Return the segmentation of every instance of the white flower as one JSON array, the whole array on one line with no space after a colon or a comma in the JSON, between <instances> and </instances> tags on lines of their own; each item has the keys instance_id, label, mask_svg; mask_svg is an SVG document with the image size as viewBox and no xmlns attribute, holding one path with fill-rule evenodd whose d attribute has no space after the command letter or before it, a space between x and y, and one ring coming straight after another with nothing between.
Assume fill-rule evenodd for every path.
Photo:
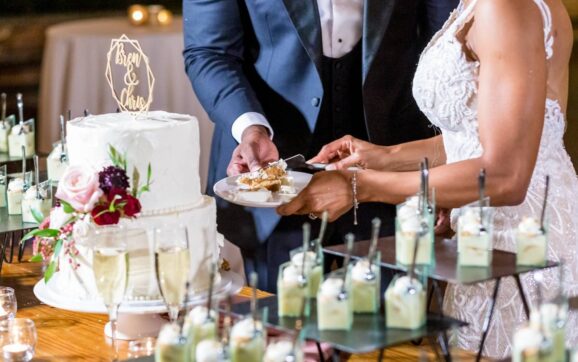
<instances>
[{"instance_id":1,"label":"white flower","mask_svg":"<svg viewBox=\"0 0 578 362\"><path fill-rule=\"evenodd\" d=\"M82 243L92 230L93 226L89 214L83 218L80 219L74 223L72 235L74 240L78 243Z\"/></svg>"},{"instance_id":2,"label":"white flower","mask_svg":"<svg viewBox=\"0 0 578 362\"><path fill-rule=\"evenodd\" d=\"M62 206L58 206L58 207L53 208L51 212L50 213L50 221L49 228L52 229L59 229L63 226L69 221L71 220L72 216L69 214L65 213Z\"/></svg>"}]
</instances>

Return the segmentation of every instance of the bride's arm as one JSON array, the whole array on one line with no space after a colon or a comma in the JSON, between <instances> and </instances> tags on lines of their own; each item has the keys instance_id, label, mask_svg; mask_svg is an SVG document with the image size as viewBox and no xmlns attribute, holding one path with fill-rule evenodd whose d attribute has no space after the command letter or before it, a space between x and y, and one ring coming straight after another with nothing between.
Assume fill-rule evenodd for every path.
<instances>
[{"instance_id":1,"label":"bride's arm","mask_svg":"<svg viewBox=\"0 0 578 362\"><path fill-rule=\"evenodd\" d=\"M481 157L443 166L430 171L431 184L436 190L437 205L448 208L460 206L478 198L477 177L481 168L487 171L487 194L491 197L493 205L514 205L522 202L533 173L543 127L546 92L546 59L541 15L534 3L521 0L505 1L479 0L476 6L474 23L469 33L470 46L480 60L478 103L479 136L483 149ZM418 173L378 173L370 171L359 172L360 197L365 201L375 201L398 203L418 190L419 178ZM386 190L386 192L375 192L375 190Z\"/></svg>"},{"instance_id":2,"label":"bride's arm","mask_svg":"<svg viewBox=\"0 0 578 362\"><path fill-rule=\"evenodd\" d=\"M310 162L329 163L327 170L341 170L346 169L351 166L361 166L362 168L383 171L411 171L419 169L419 162L426 157L430 160L430 165L433 167L445 164L446 159L443 144L442 137L439 135L427 139L414 141L392 146L381 146L357 139L351 136L345 136L324 146L321 150L318 155L311 159Z\"/></svg>"},{"instance_id":3,"label":"bride's arm","mask_svg":"<svg viewBox=\"0 0 578 362\"><path fill-rule=\"evenodd\" d=\"M523 201L532 175L538 151L543 126L546 91L546 59L541 15L534 3L523 0L479 0L476 6L474 23L469 32L470 45L480 61L478 99L477 105L479 126L479 135L483 151L480 157L434 168L430 172L430 185L436 189L436 204L443 208L459 207L478 198L477 177L481 168L485 168L487 173L487 194L491 197L493 205L514 205ZM326 209L330 210L330 216L333 220L349 209L352 203L351 172L340 171L317 174L305 190L290 203L278 209L281 214L294 214L319 213ZM357 180L359 202L374 202L399 203L419 191L419 172L383 172L371 170L358 171Z\"/></svg>"}]
</instances>

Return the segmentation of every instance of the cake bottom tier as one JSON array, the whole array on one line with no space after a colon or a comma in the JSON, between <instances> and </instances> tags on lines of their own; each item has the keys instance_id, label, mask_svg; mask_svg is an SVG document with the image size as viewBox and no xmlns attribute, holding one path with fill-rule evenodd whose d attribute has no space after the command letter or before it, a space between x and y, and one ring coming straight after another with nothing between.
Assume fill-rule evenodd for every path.
<instances>
[{"instance_id":1,"label":"cake bottom tier","mask_svg":"<svg viewBox=\"0 0 578 362\"><path fill-rule=\"evenodd\" d=\"M127 240L129 259L129 275L127 289L125 296L125 300L152 300L161 298L156 278L155 269L154 240L152 233L155 226L172 225L183 225L187 227L189 240L191 265L189 278L193 292L208 289L211 262L219 259L219 251L223 241L222 236L217 234L216 227L216 206L214 198L204 195L201 202L193 207L181 211L155 215L144 215L134 220L124 220L127 226L145 229L146 233L133 233ZM90 243L90 238L74 243L78 254L72 258L68 254L62 253L59 259L59 269L48 283L48 288L64 296L78 300L93 300L99 298L92 267L92 249Z\"/></svg>"}]
</instances>

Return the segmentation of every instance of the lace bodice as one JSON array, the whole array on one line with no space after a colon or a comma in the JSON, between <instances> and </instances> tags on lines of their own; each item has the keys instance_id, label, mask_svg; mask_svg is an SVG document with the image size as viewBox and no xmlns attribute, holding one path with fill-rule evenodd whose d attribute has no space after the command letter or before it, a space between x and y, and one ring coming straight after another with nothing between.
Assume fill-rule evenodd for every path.
<instances>
[{"instance_id":1,"label":"lace bodice","mask_svg":"<svg viewBox=\"0 0 578 362\"><path fill-rule=\"evenodd\" d=\"M434 125L441 129L448 164L481 156L483 152L478 130L478 78L480 63L468 59L457 34L466 22L472 18L477 0L472 0L466 7L462 1L459 7L453 12L443 27L434 37L423 52L414 78L413 93L419 107ZM515 252L515 230L523 216L540 216L545 174L549 175L552 184L547 212L549 221L548 260L565 260L566 291L571 295L578 295L578 199L578 178L563 144L563 136L565 129L565 117L558 101L554 99L546 99L543 131L536 165L524 202L516 206L495 208L493 248ZM461 329L457 337L458 346L463 349L476 350L479 346L482 327L493 284L484 283L470 286L449 285L446 291L444 309L446 313L469 323L469 327ZM511 353L511 342L515 329L522 325L525 317L514 281L510 278L502 282L494 316L483 354L502 359ZM543 15L545 52L548 59L553 56L552 18L548 7L544 0L533 0ZM531 304L536 302L536 287L533 279L528 274L522 279ZM544 273L544 284L549 286L548 291L554 293L558 278L557 272L551 270ZM571 346L578 343L578 328L567 328L567 336ZM578 322L578 315L574 313L569 317L568 326L575 326ZM456 212L451 212L454 220Z\"/></svg>"},{"instance_id":2,"label":"lace bodice","mask_svg":"<svg viewBox=\"0 0 578 362\"><path fill-rule=\"evenodd\" d=\"M469 61L456 34L471 17L477 0L472 0L466 8L462 2L450 16L443 27L430 42L422 54L414 79L413 93L419 107L432 123L441 129L448 163L474 158L482 154L483 149L479 140L477 114L477 98L479 61ZM543 145L561 142L565 127L564 117L557 100L546 99L546 117L544 127ZM551 14L543 0L534 0L541 10L544 20L545 48L548 59L552 56L553 39L551 35Z\"/></svg>"}]
</instances>

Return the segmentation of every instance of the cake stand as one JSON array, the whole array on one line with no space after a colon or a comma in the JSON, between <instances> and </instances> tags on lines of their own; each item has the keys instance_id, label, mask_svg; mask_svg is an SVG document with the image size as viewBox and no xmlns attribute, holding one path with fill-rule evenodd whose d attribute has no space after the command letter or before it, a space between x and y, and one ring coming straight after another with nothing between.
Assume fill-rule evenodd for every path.
<instances>
[{"instance_id":1,"label":"cake stand","mask_svg":"<svg viewBox=\"0 0 578 362\"><path fill-rule=\"evenodd\" d=\"M132 340L157 336L163 324L168 322L160 315L167 312L166 306L162 300L127 301L123 301L119 308L117 324L117 339L126 340ZM35 285L33 290L36 297L42 302L56 308L78 312L88 313L107 314L106 308L101 300L86 300L72 299L64 296L47 287L43 279ZM239 292L244 284L243 277L231 271L222 271L220 281L215 285L214 295L218 297ZM190 293L188 300L188 306L206 303L208 292ZM110 321L105 327L105 335L111 337Z\"/></svg>"}]
</instances>

